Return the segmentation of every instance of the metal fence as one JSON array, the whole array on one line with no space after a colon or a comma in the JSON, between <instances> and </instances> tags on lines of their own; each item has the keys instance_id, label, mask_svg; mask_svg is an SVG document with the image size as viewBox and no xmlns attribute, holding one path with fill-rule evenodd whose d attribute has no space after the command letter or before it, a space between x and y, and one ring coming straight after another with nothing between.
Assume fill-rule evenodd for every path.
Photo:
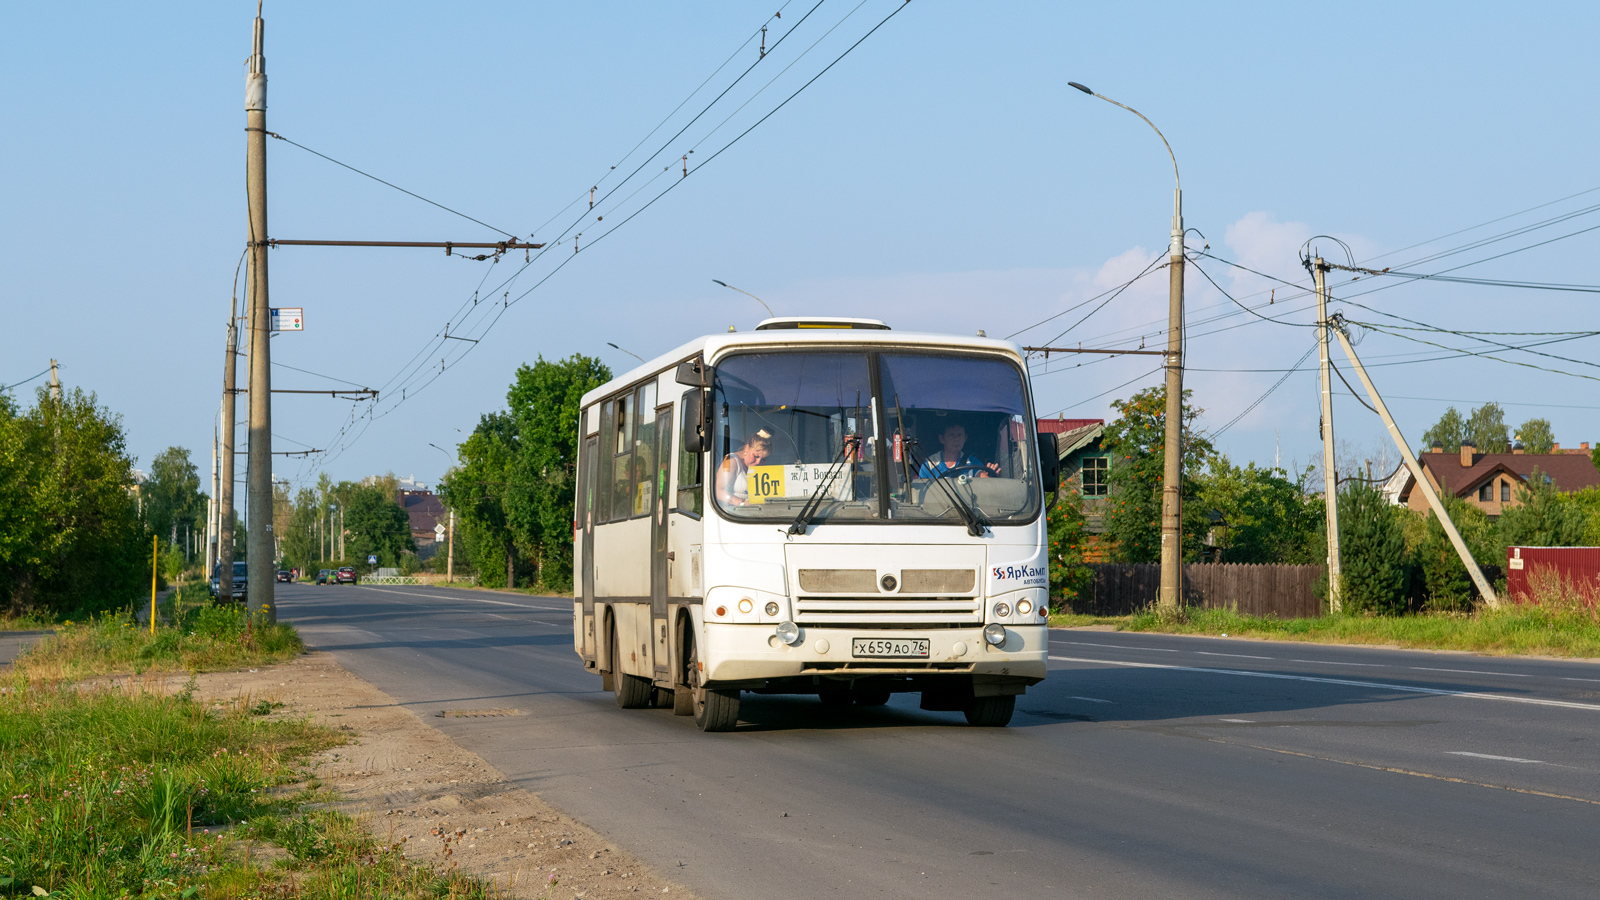
<instances>
[{"instance_id":1,"label":"metal fence","mask_svg":"<svg viewBox=\"0 0 1600 900\"><path fill-rule=\"evenodd\" d=\"M1232 609L1242 614L1283 618L1314 617L1325 613L1325 603L1313 591L1324 576L1324 566L1317 565L1225 564L1185 564L1184 569L1184 591L1186 606ZM1102 615L1124 615L1138 612L1155 603L1159 594L1160 568L1158 564L1101 564L1091 564L1095 576L1089 590L1070 604L1074 612Z\"/></svg>"}]
</instances>

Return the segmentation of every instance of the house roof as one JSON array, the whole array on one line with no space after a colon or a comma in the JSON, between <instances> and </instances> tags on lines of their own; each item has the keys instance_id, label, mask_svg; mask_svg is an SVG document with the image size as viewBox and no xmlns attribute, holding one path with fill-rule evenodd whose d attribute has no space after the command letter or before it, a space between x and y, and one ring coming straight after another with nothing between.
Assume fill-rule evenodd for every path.
<instances>
[{"instance_id":1,"label":"house roof","mask_svg":"<svg viewBox=\"0 0 1600 900\"><path fill-rule=\"evenodd\" d=\"M438 496L428 491L401 490L399 498L400 504L409 517L411 531L415 533L433 532L435 526L447 513Z\"/></svg>"},{"instance_id":2,"label":"house roof","mask_svg":"<svg viewBox=\"0 0 1600 900\"><path fill-rule=\"evenodd\" d=\"M1569 492L1600 485L1600 475L1587 453L1518 454L1507 453L1472 454L1472 466L1461 466L1459 453L1428 452L1418 455L1419 462L1432 473L1442 489L1456 496L1464 496L1498 473L1506 472L1524 483L1536 468L1549 478L1560 491ZM1411 484L1409 479L1402 496L1409 495Z\"/></svg>"},{"instance_id":3,"label":"house roof","mask_svg":"<svg viewBox=\"0 0 1600 900\"><path fill-rule=\"evenodd\" d=\"M1104 426L1104 419L1073 419L1063 418L1049 419L1037 419L1037 431L1044 433L1053 433L1062 434L1079 430L1086 427L1095 425Z\"/></svg>"}]
</instances>

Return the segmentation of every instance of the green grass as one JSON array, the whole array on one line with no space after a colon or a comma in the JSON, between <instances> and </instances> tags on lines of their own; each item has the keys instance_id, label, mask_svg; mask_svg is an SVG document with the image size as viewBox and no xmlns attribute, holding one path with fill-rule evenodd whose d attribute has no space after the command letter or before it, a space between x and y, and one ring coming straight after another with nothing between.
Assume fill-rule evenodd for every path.
<instances>
[{"instance_id":1,"label":"green grass","mask_svg":"<svg viewBox=\"0 0 1600 900\"><path fill-rule=\"evenodd\" d=\"M1056 627L1107 625L1123 631L1218 635L1233 637L1352 644L1376 644L1415 649L1444 649L1508 655L1543 655L1573 657L1600 657L1600 626L1593 612L1579 608L1512 605L1499 610L1481 609L1471 613L1427 613L1399 616L1326 616L1315 618L1281 619L1241 615L1230 610L1189 608L1176 617L1164 617L1152 611L1121 617L1053 614L1049 622Z\"/></svg>"},{"instance_id":2,"label":"green grass","mask_svg":"<svg viewBox=\"0 0 1600 900\"><path fill-rule=\"evenodd\" d=\"M55 634L43 638L14 664L17 671L30 678L54 681L117 673L212 671L268 664L297 656L305 650L296 630L288 624L246 626L246 613L237 606L213 606L204 596L204 587L197 592L179 593L160 608L162 621L153 632L126 613L105 614L83 623L66 620L54 625Z\"/></svg>"},{"instance_id":3,"label":"green grass","mask_svg":"<svg viewBox=\"0 0 1600 900\"><path fill-rule=\"evenodd\" d=\"M321 797L296 766L306 755L344 742L339 733L301 721L272 721L240 702L231 708L207 708L186 697L82 690L66 685L41 687L13 674L0 692L0 896L218 898L487 897L490 889L446 866L408 861L397 844L379 844L351 817L308 805ZM261 849L269 844L287 851L286 858L271 863Z\"/></svg>"}]
</instances>

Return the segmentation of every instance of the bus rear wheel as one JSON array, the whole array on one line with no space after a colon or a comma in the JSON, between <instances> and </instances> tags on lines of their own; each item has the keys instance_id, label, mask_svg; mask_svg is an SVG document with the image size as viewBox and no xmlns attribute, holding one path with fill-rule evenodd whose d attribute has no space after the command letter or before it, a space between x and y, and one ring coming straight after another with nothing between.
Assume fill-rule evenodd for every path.
<instances>
[{"instance_id":1,"label":"bus rear wheel","mask_svg":"<svg viewBox=\"0 0 1600 900\"><path fill-rule=\"evenodd\" d=\"M618 706L624 709L634 709L647 708L652 705L653 686L650 679L624 673L620 669L620 650L613 622L610 637L610 658L615 699Z\"/></svg>"},{"instance_id":2,"label":"bus rear wheel","mask_svg":"<svg viewBox=\"0 0 1600 900\"><path fill-rule=\"evenodd\" d=\"M692 699L693 714L698 728L704 732L723 732L732 730L737 724L740 702L740 693L738 689L711 689L702 685L700 668L695 643L691 640L686 662L688 683Z\"/></svg>"},{"instance_id":3,"label":"bus rear wheel","mask_svg":"<svg viewBox=\"0 0 1600 900\"><path fill-rule=\"evenodd\" d=\"M1014 695L977 697L963 710L969 725L981 727L1005 727L1013 716L1016 699Z\"/></svg>"},{"instance_id":4,"label":"bus rear wheel","mask_svg":"<svg viewBox=\"0 0 1600 900\"><path fill-rule=\"evenodd\" d=\"M889 702L891 695L890 691L859 691L854 694L855 703L859 706L882 706Z\"/></svg>"}]
</instances>

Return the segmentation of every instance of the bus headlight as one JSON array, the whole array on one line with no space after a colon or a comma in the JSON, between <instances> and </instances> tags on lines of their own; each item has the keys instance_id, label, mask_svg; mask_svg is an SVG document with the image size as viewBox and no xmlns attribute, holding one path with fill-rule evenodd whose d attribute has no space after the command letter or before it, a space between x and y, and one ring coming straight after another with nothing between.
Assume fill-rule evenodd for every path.
<instances>
[{"instance_id":1,"label":"bus headlight","mask_svg":"<svg viewBox=\"0 0 1600 900\"><path fill-rule=\"evenodd\" d=\"M993 611L996 618L1005 618L1010 616L1011 612L1011 606L1007 603L1003 601L994 604Z\"/></svg>"},{"instance_id":2,"label":"bus headlight","mask_svg":"<svg viewBox=\"0 0 1600 900\"><path fill-rule=\"evenodd\" d=\"M776 617L779 613L779 605L773 601L768 601L764 607L765 614L770 617Z\"/></svg>"},{"instance_id":3,"label":"bus headlight","mask_svg":"<svg viewBox=\"0 0 1600 900\"><path fill-rule=\"evenodd\" d=\"M1029 600L1019 600L1016 606L1016 611L1018 615L1025 616L1032 612L1033 606Z\"/></svg>"},{"instance_id":4,"label":"bus headlight","mask_svg":"<svg viewBox=\"0 0 1600 900\"><path fill-rule=\"evenodd\" d=\"M788 645L793 646L799 643L801 639L800 630L798 626L791 621L785 621L778 624L775 631L775 636L784 643Z\"/></svg>"},{"instance_id":5,"label":"bus headlight","mask_svg":"<svg viewBox=\"0 0 1600 900\"><path fill-rule=\"evenodd\" d=\"M985 640L990 644L997 647L1001 646L1007 641L1007 632L1003 625L996 623L991 623L983 628L983 635Z\"/></svg>"}]
</instances>

